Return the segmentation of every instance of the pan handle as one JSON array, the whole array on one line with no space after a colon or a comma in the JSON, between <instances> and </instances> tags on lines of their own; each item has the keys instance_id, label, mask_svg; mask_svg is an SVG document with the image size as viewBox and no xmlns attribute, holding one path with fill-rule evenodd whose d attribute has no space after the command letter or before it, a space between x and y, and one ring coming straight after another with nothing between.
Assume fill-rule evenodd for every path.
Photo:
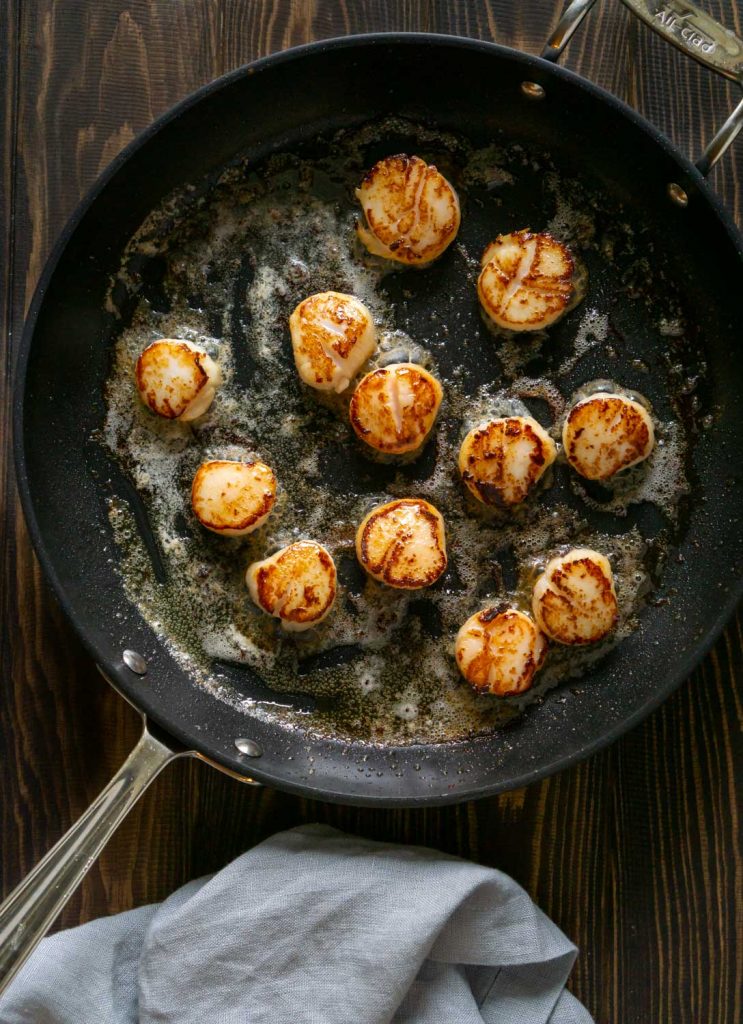
<instances>
[{"instance_id":1,"label":"pan handle","mask_svg":"<svg viewBox=\"0 0 743 1024\"><path fill-rule=\"evenodd\" d=\"M674 46L709 69L735 82L743 89L743 41L688 0L622 0L626 7L646 24ZM553 62L557 61L574 33L593 6L596 0L571 0L541 54L543 58ZM731 144L743 127L743 98L709 143L704 152L694 165L705 177ZM672 199L675 194L669 189Z\"/></svg>"},{"instance_id":2,"label":"pan handle","mask_svg":"<svg viewBox=\"0 0 743 1024\"><path fill-rule=\"evenodd\" d=\"M115 829L158 774L168 763L189 752L174 750L150 731L145 720L142 737L122 767L89 808L0 906L0 994L2 993L51 925L98 856Z\"/></svg>"}]
</instances>

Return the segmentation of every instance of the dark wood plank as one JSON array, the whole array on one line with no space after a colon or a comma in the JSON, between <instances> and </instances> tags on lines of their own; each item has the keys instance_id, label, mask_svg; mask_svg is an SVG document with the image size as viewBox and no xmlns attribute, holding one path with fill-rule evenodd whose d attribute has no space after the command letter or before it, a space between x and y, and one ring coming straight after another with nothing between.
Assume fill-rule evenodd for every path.
<instances>
[{"instance_id":1,"label":"dark wood plank","mask_svg":"<svg viewBox=\"0 0 743 1024\"><path fill-rule=\"evenodd\" d=\"M740 891L743 882L735 773L741 765L741 627L733 623L697 672L656 714L609 750L551 780L493 799L453 808L390 812L337 807L242 786L198 763L178 763L159 779L116 836L61 919L63 926L163 897L187 879L217 868L276 829L318 819L369 836L431 845L497 866L515 876L582 949L571 986L601 1022L685 1024L739 1024L742 1012ZM171 104L216 75L267 52L322 37L375 30L419 30L469 34L538 52L562 5L556 1L450 3L446 0L346 0L338 3L291 0L194 0L176 5L163 0L12 0L0 14L0 43L5 58L0 130L5 152L0 207L3 338L17 341L26 304L50 247L68 214L95 176L126 142ZM41 581L17 508L9 456L9 378L12 344L1 365L0 499L5 528L0 545L0 667L1 880L3 892L11 888L86 806L135 742L138 717L98 677ZM618 3L604 1L571 47L565 63L634 104L682 147L695 154L734 102L732 90L636 26ZM740 140L712 180L741 223ZM708 0L705 7L740 32L741 7Z\"/></svg>"}]
</instances>

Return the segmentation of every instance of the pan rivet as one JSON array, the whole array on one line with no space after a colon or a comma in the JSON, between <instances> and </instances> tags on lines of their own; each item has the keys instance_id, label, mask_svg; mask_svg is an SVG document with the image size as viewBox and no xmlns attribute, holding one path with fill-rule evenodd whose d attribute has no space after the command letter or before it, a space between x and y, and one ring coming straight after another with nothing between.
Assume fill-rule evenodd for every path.
<instances>
[{"instance_id":1,"label":"pan rivet","mask_svg":"<svg viewBox=\"0 0 743 1024\"><path fill-rule=\"evenodd\" d=\"M147 663L143 656L134 650L126 649L123 653L123 660L126 666L133 672L138 675L145 675L147 671Z\"/></svg>"},{"instance_id":2,"label":"pan rivet","mask_svg":"<svg viewBox=\"0 0 743 1024\"><path fill-rule=\"evenodd\" d=\"M689 198L685 190L679 185L676 183L672 182L667 185L667 193L672 202L680 207L684 208L688 206Z\"/></svg>"},{"instance_id":3,"label":"pan rivet","mask_svg":"<svg viewBox=\"0 0 743 1024\"><path fill-rule=\"evenodd\" d=\"M260 746L253 740L246 738L239 738L234 741L235 746L240 753L246 756L253 757L260 757L262 753Z\"/></svg>"},{"instance_id":4,"label":"pan rivet","mask_svg":"<svg viewBox=\"0 0 743 1024\"><path fill-rule=\"evenodd\" d=\"M529 81L525 81L521 83L521 90L526 97L533 100L541 100L545 98L546 94L545 89L540 84Z\"/></svg>"}]
</instances>

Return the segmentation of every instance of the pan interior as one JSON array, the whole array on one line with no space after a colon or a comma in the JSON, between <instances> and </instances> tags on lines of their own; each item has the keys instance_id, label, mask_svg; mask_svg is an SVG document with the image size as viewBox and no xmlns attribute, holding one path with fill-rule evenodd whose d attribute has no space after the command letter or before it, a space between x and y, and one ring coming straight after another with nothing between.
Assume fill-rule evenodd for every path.
<instances>
[{"instance_id":1,"label":"pan interior","mask_svg":"<svg viewBox=\"0 0 743 1024\"><path fill-rule=\"evenodd\" d=\"M597 661L637 629L660 580L670 545L682 536L689 511L688 445L707 415L695 328L668 264L648 233L629 223L623 208L587 177L561 174L549 152L498 138L478 139L389 116L276 153L259 163L244 158L170 195L145 221L127 247L109 296L112 362L101 445L116 463L107 504L126 592L182 664L214 695L253 716L343 739L405 744L457 740L507 724L558 684L592 671ZM441 379L446 397L434 435L416 460L374 461L347 426L350 391L331 398L302 385L293 367L287 316L305 296L326 289L356 294L373 311L380 334L379 350L365 369L400 361L420 362ZM648 461L607 486L590 485L559 462L524 507L508 512L488 511L469 497L457 475L457 452L465 432L494 415L534 415L558 439L570 397L608 388L640 392L653 406L659 443ZM588 650L553 646L533 690L516 699L476 696L460 677L452 655L455 631L477 609L508 602L528 610L531 585L544 561L563 549L594 547L612 559L622 621L612 638ZM355 186L377 158L399 152L414 153L435 164L454 183L462 204L462 227L456 242L438 263L424 270L402 270L366 254L355 237ZM480 317L475 288L481 251L496 234L527 227L550 231L568 244L589 273L585 299L546 334L493 336ZM420 592L397 591L366 578L354 558L354 531L368 510L392 497L427 498L445 515L450 561L436 586ZM337 606L327 621L308 634L288 635L249 601L243 579L246 565L303 536L318 540L332 552L341 576ZM222 366L226 381L208 415L189 425L155 418L137 400L132 369L140 350L157 337L182 337L206 347ZM246 460L259 457L273 466L280 482L279 505L266 525L246 539L217 538L200 527L190 510L190 482L199 463L209 458Z\"/></svg>"},{"instance_id":2,"label":"pan interior","mask_svg":"<svg viewBox=\"0 0 743 1024\"><path fill-rule=\"evenodd\" d=\"M448 802L524 784L578 759L636 723L691 670L739 594L743 536L738 511L743 504L743 363L735 357L740 346L741 242L692 167L646 126L612 100L561 69L486 43L430 36L373 37L332 41L269 59L208 87L133 143L86 200L62 237L34 296L19 356L15 417L16 464L24 511L43 569L89 652L125 695L182 743L238 773L305 794L321 793L328 799L385 805ZM328 157L310 144L397 115L414 127L379 141L396 149L414 148L421 128L451 132L476 149L522 145L523 173L547 150L563 182L584 185L590 206L594 195L606 197L603 231L618 236L619 281L609 265L600 288L573 315L579 318L591 303L615 294L612 317L617 339L590 346L557 387L564 398L573 387L606 372L604 355L618 368L608 375L646 395L665 424L680 419L688 443L686 471L691 498L672 538L659 587L639 610L641 626L585 674L547 695L508 725L462 742L410 744L407 724L398 727L399 740L345 742L312 730L306 693L290 699L260 686L243 666L217 665L225 690L218 695L194 678L124 593L119 572L122 549L113 541L111 497L132 511L132 529L150 540L146 564L164 580L166 568L146 504L101 441L107 413L103 382L111 375L113 345L137 312L122 291L111 296L123 316L120 321L106 308L112 278L119 274L123 251L142 223L171 192L190 182L193 189L247 155L257 168L272 153L290 151L311 161ZM432 329L430 303L449 293L468 321L479 332L471 283L456 251L423 274L390 274L379 283L392 325L431 350L442 334ZM498 204L498 187L477 193L484 206L468 202L462 238L475 255L500 227L536 227L554 214L537 171L520 207ZM636 528L650 539L669 528L667 516L651 503L631 506L623 521L583 507L562 467L536 507L575 500L590 527L604 534ZM451 339L465 347L478 343L468 376L455 379L473 390L489 381L498 390L505 375L493 339L479 333L467 337L447 320ZM572 354L571 343L555 330L541 351L545 364L514 369L514 374L548 377ZM300 727L238 703L245 698L291 703ZM141 295L158 306L162 265L156 259L142 276ZM420 149L454 174L468 162L455 150L448 163L429 139ZM690 195L689 207L674 208L665 197L668 181L678 181ZM125 667L121 652L136 649L149 664L145 677ZM621 243L626 224L639 244L634 275ZM335 202L349 212L351 174L334 184ZM525 78L545 85L545 100L531 102L520 89ZM235 746L236 737L250 736L263 756L247 760ZM550 422L549 403L523 399L542 422ZM457 349L441 346L430 354L453 377L442 361ZM200 331L218 340L223 326L199 323ZM513 565L502 557L506 588L514 587ZM682 307L684 333L677 335L673 308ZM369 145L357 167L384 153ZM607 257L583 245L590 270L591 261ZM375 474L375 466L359 457L363 470ZM594 266L592 289L603 276Z\"/></svg>"}]
</instances>

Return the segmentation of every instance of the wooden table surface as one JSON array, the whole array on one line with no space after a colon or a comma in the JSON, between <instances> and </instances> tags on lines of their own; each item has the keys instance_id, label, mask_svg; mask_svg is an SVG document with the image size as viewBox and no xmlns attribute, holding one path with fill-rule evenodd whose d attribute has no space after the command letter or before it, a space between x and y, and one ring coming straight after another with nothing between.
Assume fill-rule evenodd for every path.
<instances>
[{"instance_id":1,"label":"wooden table surface","mask_svg":"<svg viewBox=\"0 0 743 1024\"><path fill-rule=\"evenodd\" d=\"M741 1024L743 984L740 833L735 783L741 767L741 630L734 622L691 678L654 715L613 747L571 770L523 790L468 805L410 812L341 808L242 785L196 762L178 762L161 776L117 834L60 920L66 926L161 898L189 879L221 867L237 854L278 829L315 819L372 837L431 845L509 871L582 950L570 986L601 1023ZM53 601L32 553L16 499L10 450L10 377L25 310L50 247L74 205L118 150L170 105L215 76L269 52L322 37L377 30L423 30L471 35L538 52L562 5L554 0L453 0L70 0L5 0L0 13L2 180L0 187L0 317L2 321L0 493L4 525L0 553L1 664L0 691L0 818L2 889L7 892L85 808L136 742L137 715L103 683ZM571 47L566 63L637 107L685 150L696 154L734 102L733 90L636 25L616 0L603 0ZM743 148L738 143L711 178L741 224ZM707 0L704 7L740 34L741 9L721 0Z\"/></svg>"}]
</instances>

